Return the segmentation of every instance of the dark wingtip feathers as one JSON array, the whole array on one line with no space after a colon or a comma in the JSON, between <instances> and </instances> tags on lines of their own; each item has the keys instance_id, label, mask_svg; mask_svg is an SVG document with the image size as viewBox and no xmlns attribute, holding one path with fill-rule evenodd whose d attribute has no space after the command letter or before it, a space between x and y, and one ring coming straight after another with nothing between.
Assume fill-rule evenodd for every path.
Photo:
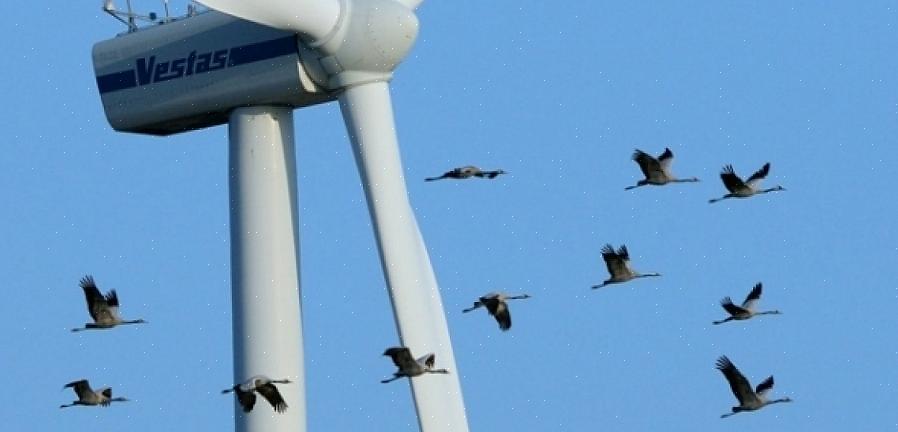
<instances>
[{"instance_id":1,"label":"dark wingtip feathers","mask_svg":"<svg viewBox=\"0 0 898 432\"><path fill-rule=\"evenodd\" d=\"M96 285L92 275L87 275L83 277L82 277L79 282L79 286L82 288L92 288L90 287L96 288Z\"/></svg>"},{"instance_id":2,"label":"dark wingtip feathers","mask_svg":"<svg viewBox=\"0 0 898 432\"><path fill-rule=\"evenodd\" d=\"M728 357L724 355L720 357L719 357L715 364L717 369L722 371L733 368L735 367Z\"/></svg>"},{"instance_id":3,"label":"dark wingtip feathers","mask_svg":"<svg viewBox=\"0 0 898 432\"><path fill-rule=\"evenodd\" d=\"M387 356L392 356L399 352L403 351L405 349L402 347L391 347L386 349L382 355Z\"/></svg>"},{"instance_id":4,"label":"dark wingtip feathers","mask_svg":"<svg viewBox=\"0 0 898 432\"><path fill-rule=\"evenodd\" d=\"M627 245L622 245L618 248L617 253L618 255L625 259L629 258L628 250L626 246Z\"/></svg>"}]
</instances>

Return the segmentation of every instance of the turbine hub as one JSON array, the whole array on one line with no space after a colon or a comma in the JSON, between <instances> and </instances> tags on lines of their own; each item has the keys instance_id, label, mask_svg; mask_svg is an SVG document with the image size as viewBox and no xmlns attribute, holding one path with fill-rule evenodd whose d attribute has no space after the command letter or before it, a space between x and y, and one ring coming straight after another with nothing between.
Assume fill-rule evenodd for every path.
<instances>
[{"instance_id":1,"label":"turbine hub","mask_svg":"<svg viewBox=\"0 0 898 432\"><path fill-rule=\"evenodd\" d=\"M301 57L312 78L323 87L333 90L370 82L387 81L392 78L392 72L407 55L415 41L418 33L418 20L413 10L396 0L341 0L341 11L339 20L331 34L322 39L301 45Z\"/></svg>"}]
</instances>

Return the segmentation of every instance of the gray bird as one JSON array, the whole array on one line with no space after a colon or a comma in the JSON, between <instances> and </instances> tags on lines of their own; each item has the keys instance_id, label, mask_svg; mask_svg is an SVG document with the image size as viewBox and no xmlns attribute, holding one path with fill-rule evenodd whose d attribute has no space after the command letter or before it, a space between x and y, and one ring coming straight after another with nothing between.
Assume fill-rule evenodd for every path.
<instances>
[{"instance_id":1,"label":"gray bird","mask_svg":"<svg viewBox=\"0 0 898 432\"><path fill-rule=\"evenodd\" d=\"M507 300L520 299L527 299L532 296L525 294L514 296L507 296L505 293L490 293L481 297L474 303L472 307L463 310L464 313L470 312L481 307L486 307L490 315L494 317L498 323L501 330L506 331L510 329L511 325L511 318L507 303Z\"/></svg>"},{"instance_id":2,"label":"gray bird","mask_svg":"<svg viewBox=\"0 0 898 432\"><path fill-rule=\"evenodd\" d=\"M504 170L485 171L475 166L466 166L455 168L437 177L430 177L425 179L425 181L432 181L444 179L467 179L473 177L493 179L502 174L507 174Z\"/></svg>"},{"instance_id":3,"label":"gray bird","mask_svg":"<svg viewBox=\"0 0 898 432\"><path fill-rule=\"evenodd\" d=\"M734 171L732 165L726 165L723 169L720 175L721 179L729 193L719 198L709 200L709 203L713 203L730 198L747 198L758 194L762 194L777 191L785 191L785 188L779 185L768 189L759 190L760 182L769 174L770 168L770 163L766 163L763 167L754 173L744 182Z\"/></svg>"},{"instance_id":4,"label":"gray bird","mask_svg":"<svg viewBox=\"0 0 898 432\"><path fill-rule=\"evenodd\" d=\"M622 245L616 252L611 244L606 244L602 250L602 256L611 277L601 284L592 286L594 290L611 284L622 283L637 278L662 276L658 273L647 273L643 274L635 271L629 266L629 254L626 246Z\"/></svg>"},{"instance_id":5,"label":"gray bird","mask_svg":"<svg viewBox=\"0 0 898 432\"><path fill-rule=\"evenodd\" d=\"M771 404L786 402L793 402L789 397L773 400L768 400L766 394L774 387L774 380L772 375L763 381L753 390L749 382L735 366L726 356L721 356L716 363L716 368L721 371L727 380L733 393L739 402L739 406L732 407L732 412L721 415L722 419L744 411L754 411Z\"/></svg>"},{"instance_id":6,"label":"gray bird","mask_svg":"<svg viewBox=\"0 0 898 432\"><path fill-rule=\"evenodd\" d=\"M90 386L88 380L84 379L68 383L62 388L72 388L78 397L78 400L74 401L70 404L59 405L61 409L78 405L85 406L100 406L107 407L113 402L120 402L129 401L129 399L122 397L112 397L112 390L108 387L101 388L95 391Z\"/></svg>"},{"instance_id":7,"label":"gray bird","mask_svg":"<svg viewBox=\"0 0 898 432\"><path fill-rule=\"evenodd\" d=\"M283 413L288 407L284 399L274 384L284 384L293 383L288 379L274 380L262 375L256 375L243 382L228 389L222 390L222 394L234 392L242 408L243 412L247 413L253 410L256 400L256 392L262 395L271 405L276 413Z\"/></svg>"},{"instance_id":8,"label":"gray bird","mask_svg":"<svg viewBox=\"0 0 898 432\"><path fill-rule=\"evenodd\" d=\"M721 300L721 306L731 315L723 320L714 321L713 324L718 325L733 320L746 320L758 315L775 314L781 314L780 310L775 310L760 312L755 312L755 307L762 294L762 285L759 281L747 296L741 306L735 305L729 296Z\"/></svg>"},{"instance_id":9,"label":"gray bird","mask_svg":"<svg viewBox=\"0 0 898 432\"><path fill-rule=\"evenodd\" d=\"M411 378L425 374L447 374L450 372L445 369L434 369L435 363L435 353L429 353L416 360L413 358L409 348L405 347L392 347L385 350L383 356L389 356L398 369L391 378L380 381L383 383L388 383L400 378L405 377Z\"/></svg>"},{"instance_id":10,"label":"gray bird","mask_svg":"<svg viewBox=\"0 0 898 432\"><path fill-rule=\"evenodd\" d=\"M647 185L654 185L658 186L665 185L669 183L690 182L699 182L698 178L694 177L678 179L670 172L670 166L674 156L672 152L669 148L665 148L664 152L656 158L638 149L635 150L632 158L639 166L645 177L643 180L639 180L636 185L626 187L625 190L628 190Z\"/></svg>"},{"instance_id":11,"label":"gray bird","mask_svg":"<svg viewBox=\"0 0 898 432\"><path fill-rule=\"evenodd\" d=\"M147 323L143 319L131 320L123 320L119 314L119 300L116 291L112 290L103 296L96 285L92 276L88 275L81 279L79 286L83 289L89 313L94 322L88 323L82 328L75 328L71 330L74 332L96 329L108 329L119 325L130 324L138 324Z\"/></svg>"}]
</instances>

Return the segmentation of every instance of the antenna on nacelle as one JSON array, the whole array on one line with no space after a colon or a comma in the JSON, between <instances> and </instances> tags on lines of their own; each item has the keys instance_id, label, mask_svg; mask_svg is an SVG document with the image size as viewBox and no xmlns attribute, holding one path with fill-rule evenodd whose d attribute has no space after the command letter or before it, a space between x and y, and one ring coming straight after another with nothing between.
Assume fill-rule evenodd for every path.
<instances>
[{"instance_id":1,"label":"antenna on nacelle","mask_svg":"<svg viewBox=\"0 0 898 432\"><path fill-rule=\"evenodd\" d=\"M114 4L114 0L104 0L103 7L103 11L109 14L126 25L129 33L138 30L137 22L138 20L146 22L161 24L173 21L169 13L168 0L163 0L163 4L165 12L165 16L160 20L155 12L149 12L148 15L141 15L133 11L130 0L126 0L127 11L121 11L117 10Z\"/></svg>"}]
</instances>

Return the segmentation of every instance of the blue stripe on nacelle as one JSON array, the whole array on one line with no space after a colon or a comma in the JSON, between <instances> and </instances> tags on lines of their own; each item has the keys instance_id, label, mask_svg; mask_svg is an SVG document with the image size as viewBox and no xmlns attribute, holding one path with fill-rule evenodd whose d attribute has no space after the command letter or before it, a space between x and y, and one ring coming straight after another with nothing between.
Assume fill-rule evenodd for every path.
<instances>
[{"instance_id":1,"label":"blue stripe on nacelle","mask_svg":"<svg viewBox=\"0 0 898 432\"><path fill-rule=\"evenodd\" d=\"M97 77L97 84L101 94L114 91L136 87L137 83L136 74L134 69L103 75Z\"/></svg>"},{"instance_id":2,"label":"blue stripe on nacelle","mask_svg":"<svg viewBox=\"0 0 898 432\"><path fill-rule=\"evenodd\" d=\"M286 37L278 39L236 47L230 49L228 61L228 67L236 66L274 58L285 55L298 53L297 41L295 37Z\"/></svg>"}]
</instances>

